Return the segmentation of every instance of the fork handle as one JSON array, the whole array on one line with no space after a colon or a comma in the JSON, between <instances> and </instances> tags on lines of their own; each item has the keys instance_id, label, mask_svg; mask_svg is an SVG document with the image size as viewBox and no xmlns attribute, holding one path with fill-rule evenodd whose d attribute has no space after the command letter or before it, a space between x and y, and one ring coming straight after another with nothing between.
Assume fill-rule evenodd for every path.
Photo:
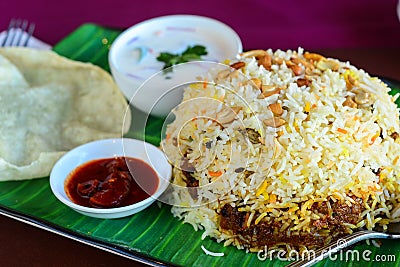
<instances>
[{"instance_id":1,"label":"fork handle","mask_svg":"<svg viewBox=\"0 0 400 267\"><path fill-rule=\"evenodd\" d=\"M310 250L308 254L303 254L301 259L291 263L286 267L305 267L310 266L347 247L360 241L372 238L388 238L389 235L384 233L369 231L359 231L352 234L337 240L337 241L324 246L318 249L313 252Z\"/></svg>"}]
</instances>

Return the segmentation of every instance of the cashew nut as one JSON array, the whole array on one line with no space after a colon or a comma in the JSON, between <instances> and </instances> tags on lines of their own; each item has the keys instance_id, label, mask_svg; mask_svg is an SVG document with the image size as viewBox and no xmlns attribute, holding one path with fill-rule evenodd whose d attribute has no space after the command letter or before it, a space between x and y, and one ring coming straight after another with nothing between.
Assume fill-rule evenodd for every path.
<instances>
[{"instance_id":1,"label":"cashew nut","mask_svg":"<svg viewBox=\"0 0 400 267\"><path fill-rule=\"evenodd\" d=\"M266 119L262 122L267 126L277 128L285 124L287 122L283 119L278 117L274 117L272 118Z\"/></svg>"}]
</instances>

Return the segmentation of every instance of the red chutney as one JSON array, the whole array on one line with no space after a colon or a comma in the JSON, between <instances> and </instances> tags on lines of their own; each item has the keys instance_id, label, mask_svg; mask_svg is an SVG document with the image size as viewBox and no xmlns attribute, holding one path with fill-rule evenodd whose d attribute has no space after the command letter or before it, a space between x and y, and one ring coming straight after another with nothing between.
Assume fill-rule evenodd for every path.
<instances>
[{"instance_id":1,"label":"red chutney","mask_svg":"<svg viewBox=\"0 0 400 267\"><path fill-rule=\"evenodd\" d=\"M70 173L65 182L65 190L69 198L75 203L84 206L98 208L111 208L127 206L141 201L154 194L157 189L159 183L159 179L155 171L145 162L137 158L125 157L115 157L113 158L108 158L93 160L79 166L75 170Z\"/></svg>"}]
</instances>

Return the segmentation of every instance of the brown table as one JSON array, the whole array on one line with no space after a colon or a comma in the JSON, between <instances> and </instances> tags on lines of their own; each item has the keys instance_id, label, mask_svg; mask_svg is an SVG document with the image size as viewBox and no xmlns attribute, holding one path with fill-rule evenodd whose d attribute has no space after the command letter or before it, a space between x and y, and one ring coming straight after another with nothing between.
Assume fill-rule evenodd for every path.
<instances>
[{"instance_id":1,"label":"brown table","mask_svg":"<svg viewBox=\"0 0 400 267\"><path fill-rule=\"evenodd\" d=\"M115 255L66 238L0 215L0 266L39 266L43 267L50 266L69 266L73 267L86 266L142 266L144 265L120 256ZM400 48L378 49L362 48L364 49L321 49L313 52L319 52L325 55L338 58L342 60L348 60L354 65L372 74L382 76L400 81Z\"/></svg>"}]
</instances>

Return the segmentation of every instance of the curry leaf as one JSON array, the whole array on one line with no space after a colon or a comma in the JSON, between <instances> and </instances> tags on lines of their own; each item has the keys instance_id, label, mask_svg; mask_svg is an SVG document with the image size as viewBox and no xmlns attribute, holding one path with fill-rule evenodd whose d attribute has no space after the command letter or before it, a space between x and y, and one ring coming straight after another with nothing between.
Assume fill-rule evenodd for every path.
<instances>
[{"instance_id":1,"label":"curry leaf","mask_svg":"<svg viewBox=\"0 0 400 267\"><path fill-rule=\"evenodd\" d=\"M201 60L201 56L207 55L208 53L205 46L200 45L196 45L192 46L188 46L187 49L180 54L174 54L167 52L161 52L157 58L158 61L163 62L164 62L164 65L163 70L164 70L172 66L177 64L184 63L195 60ZM171 71L173 70L168 70Z\"/></svg>"}]
</instances>

